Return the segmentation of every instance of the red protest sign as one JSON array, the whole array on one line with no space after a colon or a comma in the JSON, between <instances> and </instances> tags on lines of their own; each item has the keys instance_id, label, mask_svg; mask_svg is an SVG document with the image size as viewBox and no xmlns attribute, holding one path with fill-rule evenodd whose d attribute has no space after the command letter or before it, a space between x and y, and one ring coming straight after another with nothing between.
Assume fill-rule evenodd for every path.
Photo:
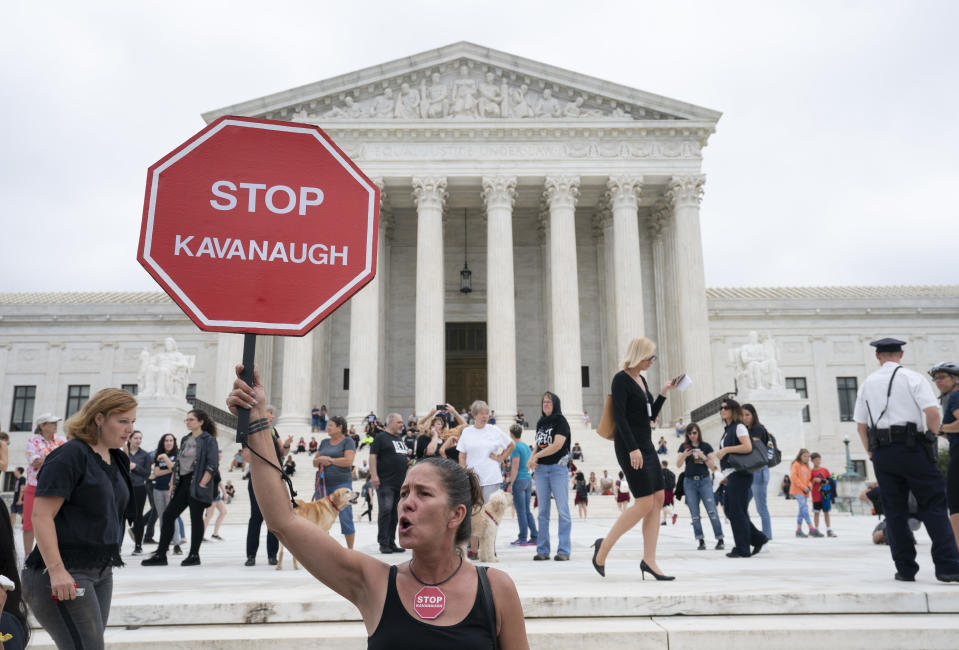
<instances>
[{"instance_id":1,"label":"red protest sign","mask_svg":"<svg viewBox=\"0 0 959 650\"><path fill-rule=\"evenodd\" d=\"M230 116L219 118L149 168L137 259L201 330L303 336L373 278L376 270L379 190L318 126Z\"/></svg>"}]
</instances>

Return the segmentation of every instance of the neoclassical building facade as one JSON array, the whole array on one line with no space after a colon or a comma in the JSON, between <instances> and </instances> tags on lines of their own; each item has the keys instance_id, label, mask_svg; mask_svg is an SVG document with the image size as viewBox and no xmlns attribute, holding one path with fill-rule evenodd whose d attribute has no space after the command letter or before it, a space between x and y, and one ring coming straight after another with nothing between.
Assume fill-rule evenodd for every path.
<instances>
[{"instance_id":1,"label":"neoclassical building facade","mask_svg":"<svg viewBox=\"0 0 959 650\"><path fill-rule=\"evenodd\" d=\"M307 430L311 407L322 404L358 423L368 412L424 413L441 401L463 408L474 399L485 399L504 422L521 408L534 422L543 390L559 393L565 413L578 424L587 410L595 422L628 340L642 334L658 342L658 360L649 373L651 387L684 371L694 380L691 389L670 399L665 419L673 421L735 386L729 352L755 332L773 342L786 383L807 399L806 440L838 454L843 436L855 431L846 417L850 391L874 368L867 340L886 334L913 341L905 362L916 367L957 356L959 287L899 287L795 289L705 289L699 207L704 197L703 152L720 113L467 43L457 44L206 113L205 120L234 114L319 124L382 189L377 278L304 338L260 337L256 354L284 430ZM171 335L184 353L196 356L190 390L200 399L219 405L232 382L232 365L242 357L242 335L201 333L162 292L136 293L0 294L0 429L19 429L45 410L65 415L92 391L107 386L135 386L140 353ZM466 267L471 291L463 292Z\"/></svg>"},{"instance_id":2,"label":"neoclassical building facade","mask_svg":"<svg viewBox=\"0 0 959 650\"><path fill-rule=\"evenodd\" d=\"M705 178L701 172L702 151L721 114L464 42L207 113L208 122L224 114L318 123L383 190L378 277L328 322L332 364L349 369L347 416L356 421L371 409L414 408L421 413L445 399L485 398L502 417L511 418L521 405L535 404L546 385L564 397L564 410L577 421L598 398L628 340L641 332L659 341L663 376L688 372L696 382L676 407L680 413L713 396L699 214ZM298 366L284 371L302 378L316 374L308 365L317 337L287 343L284 363ZM309 411L311 384L303 380L298 395L283 394L285 400ZM472 273L472 292L462 294L460 270L467 263Z\"/></svg>"}]
</instances>

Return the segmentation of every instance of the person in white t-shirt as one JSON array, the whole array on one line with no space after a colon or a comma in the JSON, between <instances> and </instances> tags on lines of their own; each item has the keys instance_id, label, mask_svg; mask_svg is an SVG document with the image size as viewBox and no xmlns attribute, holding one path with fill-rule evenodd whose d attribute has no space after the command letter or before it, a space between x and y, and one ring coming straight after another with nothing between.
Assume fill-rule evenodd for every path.
<instances>
[{"instance_id":1,"label":"person in white t-shirt","mask_svg":"<svg viewBox=\"0 0 959 650\"><path fill-rule=\"evenodd\" d=\"M489 424L490 409L484 401L477 400L471 405L472 425L465 428L462 432L456 447L459 453L459 464L475 472L481 485L484 502L488 501L489 497L501 487L502 479L501 465L511 454L515 445L506 433L493 424ZM478 547L478 538L472 536L470 546L472 554Z\"/></svg>"}]
</instances>

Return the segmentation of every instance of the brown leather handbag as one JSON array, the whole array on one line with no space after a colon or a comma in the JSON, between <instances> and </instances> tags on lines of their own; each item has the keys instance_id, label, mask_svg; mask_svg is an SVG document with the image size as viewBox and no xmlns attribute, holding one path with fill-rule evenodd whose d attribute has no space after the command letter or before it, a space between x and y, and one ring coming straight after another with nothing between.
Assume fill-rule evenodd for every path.
<instances>
[{"instance_id":1,"label":"brown leather handbag","mask_svg":"<svg viewBox=\"0 0 959 650\"><path fill-rule=\"evenodd\" d=\"M596 428L597 434L603 438L609 440L613 440L615 431L615 420L613 414L612 399L611 395L607 395L605 401L602 416L599 423Z\"/></svg>"}]
</instances>

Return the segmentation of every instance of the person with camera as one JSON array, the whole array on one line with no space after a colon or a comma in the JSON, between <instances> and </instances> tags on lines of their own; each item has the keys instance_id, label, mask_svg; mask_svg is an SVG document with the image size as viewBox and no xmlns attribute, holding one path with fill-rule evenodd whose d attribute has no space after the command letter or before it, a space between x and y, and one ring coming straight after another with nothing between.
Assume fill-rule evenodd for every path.
<instances>
[{"instance_id":1,"label":"person with camera","mask_svg":"<svg viewBox=\"0 0 959 650\"><path fill-rule=\"evenodd\" d=\"M441 449L447 439L454 434L458 436L467 425L452 405L448 404L438 404L425 417L419 420L418 427L421 432L416 441L415 459L420 460L425 457L441 455ZM458 461L458 457L452 460Z\"/></svg>"},{"instance_id":2,"label":"person with camera","mask_svg":"<svg viewBox=\"0 0 959 650\"><path fill-rule=\"evenodd\" d=\"M705 540L700 515L700 502L705 509L711 524L716 541L715 550L724 550L724 537L720 518L716 507L712 486L711 472L716 470L716 460L712 446L702 440L701 428L695 423L691 423L685 427L685 441L680 445L676 463L677 468L684 468L683 487L687 506L690 512L695 537L698 541L698 550L706 550Z\"/></svg>"},{"instance_id":3,"label":"person with camera","mask_svg":"<svg viewBox=\"0 0 959 650\"><path fill-rule=\"evenodd\" d=\"M725 511L732 527L735 544L734 548L725 555L731 558L743 558L758 554L769 539L750 522L748 511L749 494L752 483L752 475L748 470L735 470L729 457L732 454L748 454L752 451L753 441L748 429L743 423L743 409L737 401L727 398L722 401L720 413L725 429L720 448L716 454L721 469L726 476ZM767 444L761 438L756 444Z\"/></svg>"},{"instance_id":4,"label":"person with camera","mask_svg":"<svg viewBox=\"0 0 959 650\"><path fill-rule=\"evenodd\" d=\"M918 568L915 545L909 540L907 498L909 490L916 496L918 512L932 541L932 555L937 579L944 582L959 582L959 548L947 515L946 482L936 463L937 434L941 420L937 401L927 381L918 373L902 366L904 341L886 337L870 343L875 349L880 368L868 376L859 389L854 415L858 433L872 460L887 521L887 536L896 570L895 580L914 582Z\"/></svg>"},{"instance_id":5,"label":"person with camera","mask_svg":"<svg viewBox=\"0 0 959 650\"><path fill-rule=\"evenodd\" d=\"M95 393L65 425L70 440L46 456L37 478L33 517L37 545L27 558L22 576L24 595L34 615L59 648L104 648L103 632L109 617L113 589L112 568L123 565L119 550L123 532L123 514L133 491L128 457L122 448L132 433L136 415L137 401L128 391L108 387Z\"/></svg>"}]
</instances>

